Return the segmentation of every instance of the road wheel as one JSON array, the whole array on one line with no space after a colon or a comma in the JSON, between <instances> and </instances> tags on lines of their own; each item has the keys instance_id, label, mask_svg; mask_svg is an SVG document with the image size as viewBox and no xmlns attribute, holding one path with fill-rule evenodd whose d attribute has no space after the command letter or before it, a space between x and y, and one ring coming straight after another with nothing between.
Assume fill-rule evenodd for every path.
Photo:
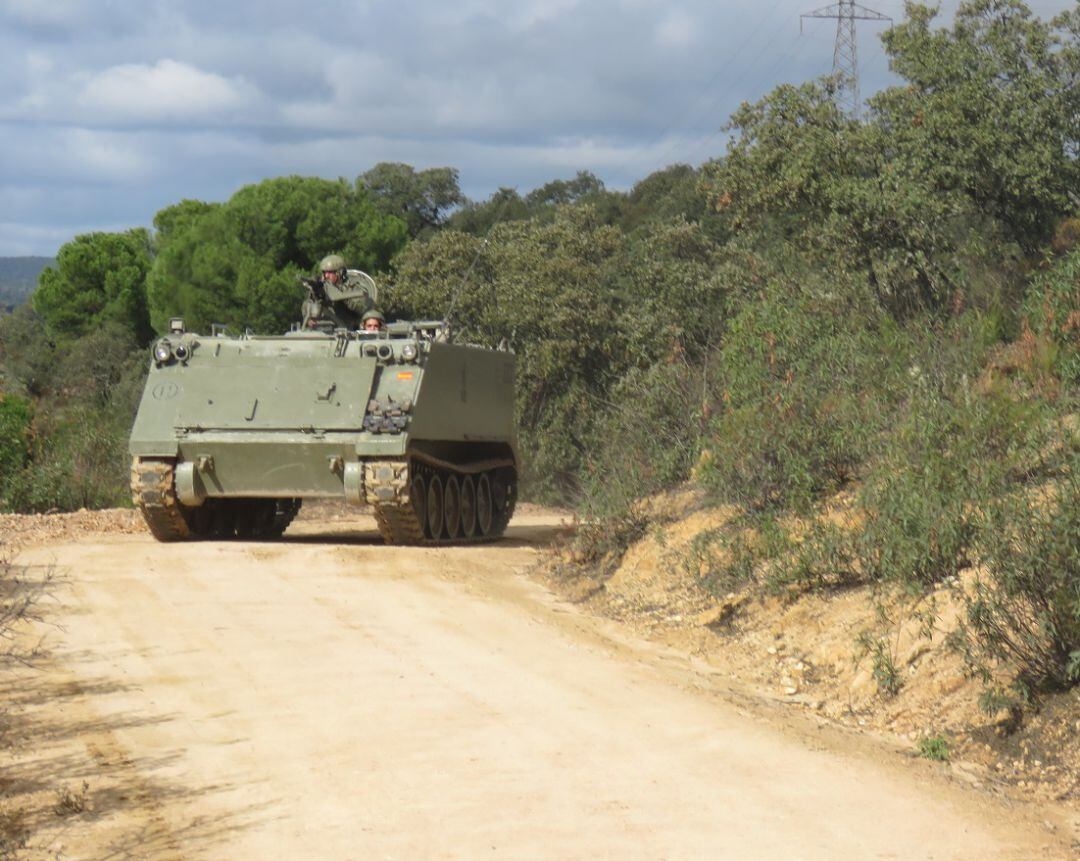
<instances>
[{"instance_id":1,"label":"road wheel","mask_svg":"<svg viewBox=\"0 0 1080 861\"><path fill-rule=\"evenodd\" d=\"M442 482L438 475L432 475L428 483L426 499L428 534L430 538L437 540L442 537L443 527L444 499Z\"/></svg>"},{"instance_id":2,"label":"road wheel","mask_svg":"<svg viewBox=\"0 0 1080 861\"><path fill-rule=\"evenodd\" d=\"M445 533L448 539L453 540L457 539L460 533L461 495L459 482L456 476L451 474L447 477L444 488L444 519Z\"/></svg>"},{"instance_id":3,"label":"road wheel","mask_svg":"<svg viewBox=\"0 0 1080 861\"><path fill-rule=\"evenodd\" d=\"M476 491L476 532L478 536L485 536L489 534L492 525L493 511L490 481L487 473L482 473L477 480Z\"/></svg>"},{"instance_id":4,"label":"road wheel","mask_svg":"<svg viewBox=\"0 0 1080 861\"><path fill-rule=\"evenodd\" d=\"M495 471L492 476L492 498L494 511L492 533L498 535L502 535L513 514L516 505L517 489L516 473L512 470L504 468Z\"/></svg>"},{"instance_id":5,"label":"road wheel","mask_svg":"<svg viewBox=\"0 0 1080 861\"><path fill-rule=\"evenodd\" d=\"M427 486L422 475L418 474L413 476L410 485L409 498L416 520L426 535L428 531L426 514L427 510Z\"/></svg>"},{"instance_id":6,"label":"road wheel","mask_svg":"<svg viewBox=\"0 0 1080 861\"><path fill-rule=\"evenodd\" d=\"M299 511L303 500L299 498L285 498L287 499L267 500L270 504L271 520L266 535L271 538L280 538Z\"/></svg>"},{"instance_id":7,"label":"road wheel","mask_svg":"<svg viewBox=\"0 0 1080 861\"><path fill-rule=\"evenodd\" d=\"M476 504L476 486L472 476L466 476L461 480L460 501L460 521L462 538L472 538L476 530L477 511Z\"/></svg>"},{"instance_id":8,"label":"road wheel","mask_svg":"<svg viewBox=\"0 0 1080 861\"><path fill-rule=\"evenodd\" d=\"M272 536L272 531L277 505L277 501L273 499L261 499L253 501L252 529L251 534L254 539L264 539Z\"/></svg>"}]
</instances>

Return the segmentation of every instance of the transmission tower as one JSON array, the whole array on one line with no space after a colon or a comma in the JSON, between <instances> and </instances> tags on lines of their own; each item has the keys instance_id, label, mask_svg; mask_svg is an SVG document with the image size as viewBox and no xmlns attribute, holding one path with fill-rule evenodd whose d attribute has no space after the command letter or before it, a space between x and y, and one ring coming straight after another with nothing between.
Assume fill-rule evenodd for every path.
<instances>
[{"instance_id":1,"label":"transmission tower","mask_svg":"<svg viewBox=\"0 0 1080 861\"><path fill-rule=\"evenodd\" d=\"M861 103L858 78L856 30L855 20L891 21L891 18L861 5L851 0L839 0L839 2L801 15L800 20L804 18L828 18L837 20L837 29L832 70L840 82L836 98L838 106L853 118L857 118Z\"/></svg>"}]
</instances>

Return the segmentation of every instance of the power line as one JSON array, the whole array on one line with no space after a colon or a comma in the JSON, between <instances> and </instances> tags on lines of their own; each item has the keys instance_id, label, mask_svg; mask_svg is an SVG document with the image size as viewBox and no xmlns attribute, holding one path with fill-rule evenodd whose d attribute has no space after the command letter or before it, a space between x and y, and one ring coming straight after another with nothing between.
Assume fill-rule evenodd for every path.
<instances>
[{"instance_id":1,"label":"power line","mask_svg":"<svg viewBox=\"0 0 1080 861\"><path fill-rule=\"evenodd\" d=\"M837 76L839 87L836 96L837 105L853 118L858 118L861 103L859 92L855 20L892 21L890 17L856 3L852 0L839 0L839 2L801 15L800 21L805 18L828 18L837 20L837 33L834 47L833 74Z\"/></svg>"},{"instance_id":2,"label":"power line","mask_svg":"<svg viewBox=\"0 0 1080 861\"><path fill-rule=\"evenodd\" d=\"M741 56L752 43L763 28L773 17L783 0L776 0L768 12L760 16L757 23L733 53L727 55L724 62L719 66L707 83L702 86L696 95L676 117L667 123L659 134L655 135L645 148L647 149L661 143L667 135L683 123L713 90L715 85L728 70L737 64ZM669 157L673 151L679 148L681 143L677 141L668 146L655 161L659 164ZM709 107L716 99L710 98Z\"/></svg>"},{"instance_id":3,"label":"power line","mask_svg":"<svg viewBox=\"0 0 1080 861\"><path fill-rule=\"evenodd\" d=\"M799 57L805 48L806 42L799 33L786 49L778 53L777 59L772 63L761 77L763 81L771 82L773 74L783 64L790 63ZM690 153L699 154L705 151L709 145L725 131L726 124L715 128L706 138L699 138L691 143ZM735 90L748 73L749 66L732 83L731 88Z\"/></svg>"}]
</instances>

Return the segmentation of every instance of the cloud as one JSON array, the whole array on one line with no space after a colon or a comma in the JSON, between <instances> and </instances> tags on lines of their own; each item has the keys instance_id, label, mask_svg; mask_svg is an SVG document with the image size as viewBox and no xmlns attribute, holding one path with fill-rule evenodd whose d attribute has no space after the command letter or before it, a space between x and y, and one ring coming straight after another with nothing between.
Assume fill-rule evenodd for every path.
<instances>
[{"instance_id":1,"label":"cloud","mask_svg":"<svg viewBox=\"0 0 1080 861\"><path fill-rule=\"evenodd\" d=\"M741 100L756 100L782 81L801 81L826 73L831 65L836 22L818 21L800 36L798 14L827 3L790 0L480 0L404 0L306 0L302 15L289 3L209 0L0 0L0 248L52 254L63 231L148 225L156 211L185 197L224 201L242 184L289 173L351 178L383 160L459 168L465 193L482 199L502 185L526 191L545 182L590 169L612 188L624 188L672 162L697 163L724 150L722 125ZM858 27L863 95L892 82L874 27ZM1031 7L1043 18L1072 6L1076 0L1035 0ZM901 0L866 4L899 18ZM941 21L948 24L959 0L943 0Z\"/></svg>"},{"instance_id":2,"label":"cloud","mask_svg":"<svg viewBox=\"0 0 1080 861\"><path fill-rule=\"evenodd\" d=\"M697 41L701 26L690 16L682 11L674 11L666 16L657 29L656 40L658 44L667 49L685 49Z\"/></svg>"},{"instance_id":3,"label":"cloud","mask_svg":"<svg viewBox=\"0 0 1080 861\"><path fill-rule=\"evenodd\" d=\"M580 0L533 0L533 2L523 4L513 12L516 29L526 29L543 23L556 21L575 9L579 4Z\"/></svg>"},{"instance_id":4,"label":"cloud","mask_svg":"<svg viewBox=\"0 0 1080 861\"><path fill-rule=\"evenodd\" d=\"M94 112L103 112L116 121L172 121L202 119L245 112L245 107L263 101L257 90L239 78L229 79L217 74L202 71L187 63L163 58L154 65L128 64L114 66L89 77L82 87L79 102Z\"/></svg>"},{"instance_id":5,"label":"cloud","mask_svg":"<svg viewBox=\"0 0 1080 861\"><path fill-rule=\"evenodd\" d=\"M0 0L0 14L15 23L31 29L46 31L66 31L85 25L95 16L95 4L87 0L50 0L44 3L39 0Z\"/></svg>"},{"instance_id":6,"label":"cloud","mask_svg":"<svg viewBox=\"0 0 1080 861\"><path fill-rule=\"evenodd\" d=\"M33 129L23 126L5 128L4 149L7 157L0 162L0 182L3 188L40 184L50 186L63 183L123 185L144 182L156 174L161 163L147 136L119 131L50 126Z\"/></svg>"}]
</instances>

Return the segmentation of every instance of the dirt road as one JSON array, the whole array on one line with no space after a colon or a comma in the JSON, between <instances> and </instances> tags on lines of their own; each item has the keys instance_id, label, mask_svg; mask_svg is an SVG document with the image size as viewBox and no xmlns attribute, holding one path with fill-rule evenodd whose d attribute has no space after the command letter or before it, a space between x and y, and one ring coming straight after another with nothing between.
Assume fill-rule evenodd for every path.
<instances>
[{"instance_id":1,"label":"dirt road","mask_svg":"<svg viewBox=\"0 0 1080 861\"><path fill-rule=\"evenodd\" d=\"M499 545L451 549L384 548L367 518L328 525L298 521L280 544L202 543L162 546L141 535L106 535L25 550L22 560L55 565L67 580L48 613L62 627L46 632L56 657L49 671L25 674L5 691L37 726L35 748L10 765L8 781L67 787L53 814L41 819L33 848L48 858L245 859L1017 859L1067 856L1032 814L927 778L929 765L906 768L752 718L733 693L708 691L650 647L609 639L602 624L560 603L520 572L558 526L554 514L517 517Z\"/></svg>"}]
</instances>

